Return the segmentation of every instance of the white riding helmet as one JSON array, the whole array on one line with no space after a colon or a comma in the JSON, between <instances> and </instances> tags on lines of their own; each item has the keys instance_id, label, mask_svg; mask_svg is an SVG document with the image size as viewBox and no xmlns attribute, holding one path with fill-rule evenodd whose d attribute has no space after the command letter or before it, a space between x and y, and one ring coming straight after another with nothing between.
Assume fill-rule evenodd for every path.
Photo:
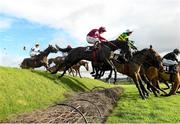
<instances>
[{"instance_id":1,"label":"white riding helmet","mask_svg":"<svg viewBox=\"0 0 180 124\"><path fill-rule=\"evenodd\" d=\"M126 32L128 33L132 33L134 31L127 29Z\"/></svg>"},{"instance_id":2,"label":"white riding helmet","mask_svg":"<svg viewBox=\"0 0 180 124\"><path fill-rule=\"evenodd\" d=\"M39 46L41 44L37 43L36 42L35 46Z\"/></svg>"}]
</instances>

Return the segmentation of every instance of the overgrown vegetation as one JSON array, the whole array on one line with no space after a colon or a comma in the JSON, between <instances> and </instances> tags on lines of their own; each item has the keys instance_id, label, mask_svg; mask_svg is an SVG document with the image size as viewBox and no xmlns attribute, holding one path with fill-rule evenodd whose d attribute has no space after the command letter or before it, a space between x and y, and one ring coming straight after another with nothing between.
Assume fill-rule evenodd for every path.
<instances>
[{"instance_id":1,"label":"overgrown vegetation","mask_svg":"<svg viewBox=\"0 0 180 124\"><path fill-rule=\"evenodd\" d=\"M65 98L64 93L72 93L84 91L87 91L91 89L96 86L110 87L111 86L107 84L100 81L87 78L82 78L67 76L62 77L64 78L58 79L57 80L57 75L53 75L46 72L38 71L34 71L21 69L2 67L0 67L0 120L6 119L14 115L22 112L26 112L41 108L44 108L55 103L55 102L64 100Z\"/></svg>"}]
</instances>

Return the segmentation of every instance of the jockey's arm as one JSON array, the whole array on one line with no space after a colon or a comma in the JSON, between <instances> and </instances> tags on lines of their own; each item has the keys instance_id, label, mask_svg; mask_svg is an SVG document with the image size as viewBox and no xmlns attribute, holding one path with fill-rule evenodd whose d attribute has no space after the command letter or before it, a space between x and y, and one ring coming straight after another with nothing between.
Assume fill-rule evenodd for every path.
<instances>
[{"instance_id":1,"label":"jockey's arm","mask_svg":"<svg viewBox=\"0 0 180 124\"><path fill-rule=\"evenodd\" d=\"M108 41L104 38L100 36L99 35L99 40L102 42L106 42Z\"/></svg>"}]
</instances>

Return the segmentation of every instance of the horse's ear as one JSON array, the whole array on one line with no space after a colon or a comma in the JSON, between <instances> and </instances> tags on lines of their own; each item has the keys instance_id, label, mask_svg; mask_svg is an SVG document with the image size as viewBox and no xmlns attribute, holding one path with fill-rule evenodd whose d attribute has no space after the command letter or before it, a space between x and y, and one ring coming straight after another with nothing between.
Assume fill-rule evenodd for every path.
<instances>
[{"instance_id":1,"label":"horse's ear","mask_svg":"<svg viewBox=\"0 0 180 124\"><path fill-rule=\"evenodd\" d=\"M150 49L152 49L152 45L150 45Z\"/></svg>"}]
</instances>

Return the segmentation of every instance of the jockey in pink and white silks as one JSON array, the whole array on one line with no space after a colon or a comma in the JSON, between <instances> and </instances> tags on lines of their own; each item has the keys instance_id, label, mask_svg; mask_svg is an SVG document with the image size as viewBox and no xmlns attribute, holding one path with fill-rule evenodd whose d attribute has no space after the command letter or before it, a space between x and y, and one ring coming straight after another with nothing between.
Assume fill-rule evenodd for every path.
<instances>
[{"instance_id":1,"label":"jockey in pink and white silks","mask_svg":"<svg viewBox=\"0 0 180 124\"><path fill-rule=\"evenodd\" d=\"M108 41L103 37L100 35L105 32L106 32L106 31L105 27L101 27L98 29L92 29L87 35L86 39L89 44L94 44L96 48L97 43L100 43Z\"/></svg>"}]
</instances>

